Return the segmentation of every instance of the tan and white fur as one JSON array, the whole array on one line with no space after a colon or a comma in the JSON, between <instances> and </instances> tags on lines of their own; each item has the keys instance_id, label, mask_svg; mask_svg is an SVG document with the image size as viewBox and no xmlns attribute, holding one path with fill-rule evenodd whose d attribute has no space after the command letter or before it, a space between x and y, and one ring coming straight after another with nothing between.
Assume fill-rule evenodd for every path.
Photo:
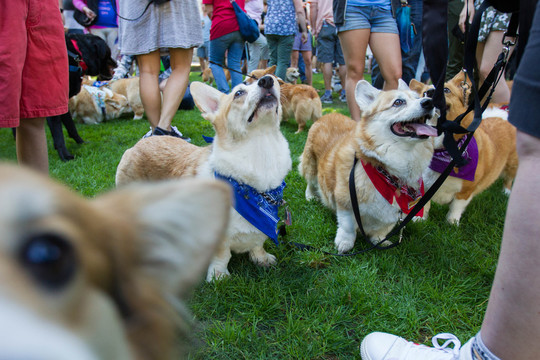
<instances>
[{"instance_id":1,"label":"tan and white fur","mask_svg":"<svg viewBox=\"0 0 540 360\"><path fill-rule=\"evenodd\" d=\"M214 178L214 171L224 176L230 176L240 183L247 184L261 193L279 187L291 168L291 161L288 143L280 131L279 122L281 115L281 107L278 100L280 87L276 78L272 76L266 76L249 85L240 84L234 88L230 94L226 95L211 87L199 82L192 83L191 90L195 103L201 111L203 117L211 122L215 129L215 137L212 145L205 147L195 146L180 139L167 136L151 137L140 141L132 148L126 151L117 169L116 180L118 186L135 180L191 177ZM231 257L231 251L240 253L248 252L252 261L263 266L270 266L276 262L276 258L265 251L263 245L268 237L233 210L226 240L214 258L208 270L207 280L229 274L227 265Z\"/></svg>"},{"instance_id":2,"label":"tan and white fur","mask_svg":"<svg viewBox=\"0 0 540 360\"><path fill-rule=\"evenodd\" d=\"M129 77L131 78L120 79L108 82L107 87L115 93L122 95L126 97L129 105L134 114L133 120L138 120L142 119L144 114L144 110L141 99L140 94L140 86L139 77Z\"/></svg>"},{"instance_id":3,"label":"tan and white fur","mask_svg":"<svg viewBox=\"0 0 540 360\"><path fill-rule=\"evenodd\" d=\"M293 67L289 67L286 71L286 79L285 77L284 81L291 84L297 84L298 78L300 77L300 73L298 69L298 68Z\"/></svg>"},{"instance_id":4,"label":"tan and white fur","mask_svg":"<svg viewBox=\"0 0 540 360\"><path fill-rule=\"evenodd\" d=\"M362 112L361 120L357 123L346 116L337 113L325 115L310 128L304 150L300 158L299 171L307 181L306 196L308 200L319 197L326 206L336 212L338 225L335 241L336 249L342 254L352 249L356 240L357 228L349 193L349 175L356 157L375 166L382 166L386 171L400 180L401 184L419 189L419 180L429 164L433 154L433 142L430 136L436 136L436 131L430 124L435 113L431 99L420 99L401 79L398 90L386 91L379 91L366 81L362 80L356 85L355 98ZM359 162L355 169L356 192L363 227L371 243L377 243L387 235L402 216L398 205L388 203L376 190Z\"/></svg>"},{"instance_id":5,"label":"tan and white fur","mask_svg":"<svg viewBox=\"0 0 540 360\"><path fill-rule=\"evenodd\" d=\"M282 121L286 121L293 116L298 125L297 133L302 132L305 128L308 121L316 122L322 115L322 104L317 92L312 86L301 84L290 84L280 80L281 90L281 97L280 99L283 110ZM266 69L261 69L255 70L249 75L259 78L268 74L274 74L276 66L274 65ZM254 79L248 78L246 82L252 82Z\"/></svg>"},{"instance_id":6,"label":"tan and white fur","mask_svg":"<svg viewBox=\"0 0 540 360\"><path fill-rule=\"evenodd\" d=\"M97 360L105 359L130 360L178 359L185 355L191 318L182 300L201 279L226 227L231 199L229 189L221 183L211 180L168 181L152 184L137 184L88 200L44 176L14 165L0 164L0 331L0 358L11 359Z\"/></svg>"},{"instance_id":7,"label":"tan and white fur","mask_svg":"<svg viewBox=\"0 0 540 360\"><path fill-rule=\"evenodd\" d=\"M501 176L504 180L504 192L509 196L518 166L518 158L516 148L516 128L506 120L507 116L506 111L493 108L483 114L483 120L474 134L478 147L478 162L474 181L469 181L449 176L434 195L432 201L441 204L449 204L449 210L446 217L448 222L458 225L464 211L472 199L491 185ZM447 119L453 120L466 111L468 105L467 101L470 90L464 90L462 84L465 80L464 73L460 72L451 80L445 83L445 98L447 106ZM441 174L427 168L424 174L424 178L427 190ZM411 87L420 94L424 94L430 86L411 80ZM462 120L462 126L466 128L472 121L474 115L472 111ZM444 134L435 139L435 145L436 149L444 148L443 143ZM462 138L464 134L457 134L453 136L457 140ZM470 81L464 89L471 89ZM428 215L426 210L424 218Z\"/></svg>"},{"instance_id":8,"label":"tan and white fur","mask_svg":"<svg viewBox=\"0 0 540 360\"><path fill-rule=\"evenodd\" d=\"M115 93L106 87L98 88L86 85L83 85L80 92L75 96L69 99L69 110L73 118L75 118L87 124L98 124L106 120L115 119L131 111L127 98L125 96ZM99 102L92 93L94 92L99 93L103 99L105 106L105 115L104 117Z\"/></svg>"}]
</instances>

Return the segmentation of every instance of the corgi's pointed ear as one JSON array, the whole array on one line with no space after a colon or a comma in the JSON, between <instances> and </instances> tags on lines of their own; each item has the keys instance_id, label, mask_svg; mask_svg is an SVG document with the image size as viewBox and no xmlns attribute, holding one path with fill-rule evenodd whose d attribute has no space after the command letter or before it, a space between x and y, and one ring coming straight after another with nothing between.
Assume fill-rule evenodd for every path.
<instances>
[{"instance_id":1,"label":"corgi's pointed ear","mask_svg":"<svg viewBox=\"0 0 540 360\"><path fill-rule=\"evenodd\" d=\"M272 66L268 68L265 70L265 74L274 74L276 69L276 65L272 65Z\"/></svg>"},{"instance_id":2,"label":"corgi's pointed ear","mask_svg":"<svg viewBox=\"0 0 540 360\"><path fill-rule=\"evenodd\" d=\"M405 91L410 90L408 85L407 84L404 80L400 78L398 81L398 90L400 90Z\"/></svg>"},{"instance_id":3,"label":"corgi's pointed ear","mask_svg":"<svg viewBox=\"0 0 540 360\"><path fill-rule=\"evenodd\" d=\"M410 90L411 90L422 96L424 91L425 84L422 83L413 78L410 82L409 85Z\"/></svg>"},{"instance_id":4,"label":"corgi's pointed ear","mask_svg":"<svg viewBox=\"0 0 540 360\"><path fill-rule=\"evenodd\" d=\"M355 98L358 105L360 109L364 109L368 107L374 100L381 91L374 87L366 80L360 80L357 84L355 90Z\"/></svg>"},{"instance_id":5,"label":"corgi's pointed ear","mask_svg":"<svg viewBox=\"0 0 540 360\"><path fill-rule=\"evenodd\" d=\"M190 90L195 103L198 108L201 112L203 117L208 120L212 122L213 116L217 111L219 107L219 103L221 98L224 94L218 90L208 85L201 82L192 82L190 86Z\"/></svg>"},{"instance_id":6,"label":"corgi's pointed ear","mask_svg":"<svg viewBox=\"0 0 540 360\"><path fill-rule=\"evenodd\" d=\"M212 180L193 179L129 185L95 200L97 205L111 212L120 213L136 235L134 239L128 239L131 243L125 246L137 247L140 260L136 265L135 271L151 278L164 294L184 296L201 280L218 245L224 238L231 206L231 190L225 183Z\"/></svg>"}]
</instances>

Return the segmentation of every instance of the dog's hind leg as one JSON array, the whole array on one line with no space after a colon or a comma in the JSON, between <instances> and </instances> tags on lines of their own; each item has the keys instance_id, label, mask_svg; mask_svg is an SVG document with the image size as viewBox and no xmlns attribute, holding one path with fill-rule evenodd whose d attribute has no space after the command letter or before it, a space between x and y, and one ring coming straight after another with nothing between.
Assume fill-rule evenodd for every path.
<instances>
[{"instance_id":1,"label":"dog's hind leg","mask_svg":"<svg viewBox=\"0 0 540 360\"><path fill-rule=\"evenodd\" d=\"M62 124L63 124L66 129L69 136L71 138L77 143L80 144L84 143L84 141L80 136L70 113L68 112L65 114L61 115Z\"/></svg>"},{"instance_id":2,"label":"dog's hind leg","mask_svg":"<svg viewBox=\"0 0 540 360\"><path fill-rule=\"evenodd\" d=\"M62 126L62 121L61 116L57 116L47 117L47 123L51 132L52 137L53 141L54 147L57 151L59 156L62 161L68 161L74 159L74 157L66 148L64 136Z\"/></svg>"},{"instance_id":3,"label":"dog's hind leg","mask_svg":"<svg viewBox=\"0 0 540 360\"><path fill-rule=\"evenodd\" d=\"M459 226L459 222L461 217L467 206L470 202L474 196L470 195L467 199L460 199L456 198L451 202L449 207L449 211L447 215L447 221L452 224Z\"/></svg>"},{"instance_id":4,"label":"dog's hind leg","mask_svg":"<svg viewBox=\"0 0 540 360\"><path fill-rule=\"evenodd\" d=\"M516 176L519 161L518 159L517 152L513 152L509 157L507 161L504 170L503 168L502 176L504 180L503 186L503 190L506 195L510 195L512 188L513 182Z\"/></svg>"}]
</instances>

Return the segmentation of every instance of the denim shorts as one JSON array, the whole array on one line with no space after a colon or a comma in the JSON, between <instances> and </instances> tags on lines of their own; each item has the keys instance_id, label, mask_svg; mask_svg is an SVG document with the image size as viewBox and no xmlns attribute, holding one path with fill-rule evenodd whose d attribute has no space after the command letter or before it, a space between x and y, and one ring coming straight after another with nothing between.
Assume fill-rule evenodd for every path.
<instances>
[{"instance_id":1,"label":"denim shorts","mask_svg":"<svg viewBox=\"0 0 540 360\"><path fill-rule=\"evenodd\" d=\"M346 9L345 18L343 25L338 27L338 33L349 30L364 29L371 29L371 32L390 33L398 34L398 30L396 21L390 9L387 10L377 6L361 6L347 5Z\"/></svg>"}]
</instances>

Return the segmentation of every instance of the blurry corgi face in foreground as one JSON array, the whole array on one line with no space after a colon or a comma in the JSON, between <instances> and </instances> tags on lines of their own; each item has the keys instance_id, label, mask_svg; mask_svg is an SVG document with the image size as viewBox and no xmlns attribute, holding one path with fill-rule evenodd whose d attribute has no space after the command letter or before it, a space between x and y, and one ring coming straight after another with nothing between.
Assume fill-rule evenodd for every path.
<instances>
[{"instance_id":1,"label":"blurry corgi face in foreground","mask_svg":"<svg viewBox=\"0 0 540 360\"><path fill-rule=\"evenodd\" d=\"M42 176L12 165L0 165L0 323L0 358L12 359L82 360L91 359L174 359L180 354L178 332L186 334L186 323L178 314L179 300L199 281L226 226L230 204L229 189L213 181L174 181L155 184L140 184L87 200Z\"/></svg>"}]
</instances>

